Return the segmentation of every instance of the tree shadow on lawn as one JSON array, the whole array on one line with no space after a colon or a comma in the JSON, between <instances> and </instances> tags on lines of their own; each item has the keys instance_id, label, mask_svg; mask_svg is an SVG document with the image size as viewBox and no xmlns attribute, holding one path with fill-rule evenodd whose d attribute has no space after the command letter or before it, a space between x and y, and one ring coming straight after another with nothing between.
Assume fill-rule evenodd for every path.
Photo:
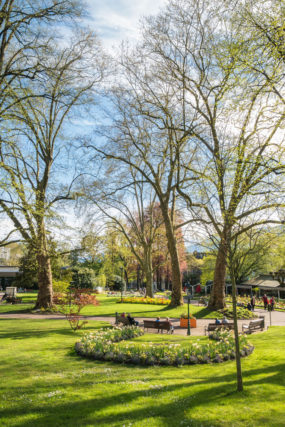
<instances>
[{"instance_id":1,"label":"tree shadow on lawn","mask_svg":"<svg viewBox=\"0 0 285 427\"><path fill-rule=\"evenodd\" d=\"M149 312L149 316L145 308L140 308L136 307L136 304L130 305L129 311L137 317L155 317L154 313L159 313L163 317L174 317L170 314L173 312L173 307L154 305ZM214 318L218 315L217 311L213 311L205 307L201 307L200 311L195 312L195 317L200 319L208 315L213 314L210 318ZM85 315L83 311L83 316L90 317L111 317L109 318L115 317L115 313L122 310L115 310L113 315L108 312L107 313L93 314L95 315L89 314ZM185 305L185 314L187 311L187 305ZM145 316L141 316L142 313Z\"/></svg>"},{"instance_id":2,"label":"tree shadow on lawn","mask_svg":"<svg viewBox=\"0 0 285 427\"><path fill-rule=\"evenodd\" d=\"M13 314L31 314L33 309L34 305L32 305L28 308L25 308L17 310L9 310L10 305L6 305L2 304L4 305L0 305L0 315ZM7 311L1 311L1 307L3 307L7 308ZM22 304L26 306L30 304L28 304L24 303L25 304Z\"/></svg>"},{"instance_id":3,"label":"tree shadow on lawn","mask_svg":"<svg viewBox=\"0 0 285 427\"><path fill-rule=\"evenodd\" d=\"M105 322L101 321L97 321L95 325L88 325L83 329L81 329L77 332L72 331L67 321L66 320L66 325L61 328L57 328L43 329L39 329L41 325L35 325L35 327L29 329L24 331L22 329L18 331L12 331L7 327L7 331L0 331L0 339L10 339L19 340L31 338L40 338L47 337L54 334L68 336L74 336L75 339L81 337L83 333L91 332L100 328L109 328L110 326ZM53 322L58 321L58 319L42 319L46 322ZM2 322L14 320L15 319L0 319L0 322L3 326ZM22 320L26 321L28 319L19 319L19 323ZM36 320L31 320L36 323L38 319L34 319ZM65 321L64 317L62 320Z\"/></svg>"},{"instance_id":4,"label":"tree shadow on lawn","mask_svg":"<svg viewBox=\"0 0 285 427\"><path fill-rule=\"evenodd\" d=\"M150 418L158 418L160 422L163 418L163 425L171 427L179 425L185 418L182 408L192 410L204 404L221 406L221 415L222 417L223 400L228 398L232 406L237 405L243 406L244 402L239 401L243 397L249 406L250 389L238 394L235 389L235 372L222 376L214 377L212 376L196 382L179 382L153 389L146 389L130 391L126 391L110 396L77 401L73 399L62 404L57 400L56 404L47 406L39 405L33 405L30 409L26 406L22 408L8 408L2 411L2 417L11 417L20 415L27 416L30 412L34 416L38 412L38 418L12 424L23 427L34 427L51 425L55 426L70 425L84 425L92 423L96 425L104 424L105 425L122 422L141 422ZM271 384L280 384L280 380L284 375L285 364L279 364L264 369L248 370L251 375L270 373L274 370L274 375L256 380L246 377L244 379L245 388L252 385ZM123 405L130 403L136 404L135 399L152 398L153 404L141 407L142 403L137 401L138 408L132 410L126 409L117 412L112 406ZM173 397L182 388L187 388L187 396L176 397L171 402L170 397L167 401L161 399L162 393L172 393ZM193 425L205 425L220 426L219 422L208 421L202 420L191 420ZM112 413L104 415L96 414L99 410L105 410L109 407ZM86 384L77 383L77 387L90 387L90 378L86 378ZM196 385L210 385L201 391L196 391ZM259 415L263 420L264 414L261 410ZM64 425L59 416L64 416ZM276 396L272 396L272 400L276 400ZM255 422L259 422L255 414Z\"/></svg>"}]
</instances>

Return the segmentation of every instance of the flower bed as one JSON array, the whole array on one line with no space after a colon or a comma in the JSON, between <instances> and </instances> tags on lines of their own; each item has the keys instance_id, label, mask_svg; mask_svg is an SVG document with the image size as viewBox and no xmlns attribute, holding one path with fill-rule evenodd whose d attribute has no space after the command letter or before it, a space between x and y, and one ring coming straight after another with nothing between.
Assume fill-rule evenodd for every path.
<instances>
[{"instance_id":1,"label":"flower bed","mask_svg":"<svg viewBox=\"0 0 285 427\"><path fill-rule=\"evenodd\" d=\"M238 296L237 298L237 302L240 304L244 304L246 306L251 301L251 297L242 296ZM277 302L275 298L275 301L274 310L285 310L285 302L281 301ZM262 298L255 297L255 307L258 308L263 308L264 306L264 304ZM232 298L229 294L226 298L226 302L228 303L232 303Z\"/></svg>"},{"instance_id":2,"label":"flower bed","mask_svg":"<svg viewBox=\"0 0 285 427\"><path fill-rule=\"evenodd\" d=\"M246 308L241 307L237 307L237 318L240 319L254 319L258 317L255 313L251 311ZM218 310L218 312L219 312L224 316L231 319L233 318L233 310L232 306L226 306L228 307L222 310Z\"/></svg>"},{"instance_id":3,"label":"flower bed","mask_svg":"<svg viewBox=\"0 0 285 427\"><path fill-rule=\"evenodd\" d=\"M210 339L218 341L226 340L230 337L232 336L232 332L227 329L219 328L217 328L217 329L209 333L209 339Z\"/></svg>"},{"instance_id":4,"label":"flower bed","mask_svg":"<svg viewBox=\"0 0 285 427\"><path fill-rule=\"evenodd\" d=\"M235 358L234 340L233 336L229 335L224 339L207 343L198 344L194 342L185 346L178 344L154 344L124 343L118 342L127 339L131 339L144 333L139 327L129 326L131 327L117 328L107 331L101 330L95 333L86 335L80 341L76 343L75 348L78 354L85 357L89 357L97 360L101 360L136 364L143 365L186 365L204 363L218 363ZM245 336L240 336L240 340L241 356L249 355L253 351L254 347L249 344Z\"/></svg>"},{"instance_id":5,"label":"flower bed","mask_svg":"<svg viewBox=\"0 0 285 427\"><path fill-rule=\"evenodd\" d=\"M117 301L117 303L130 303L145 304L164 305L169 305L171 301L163 298L159 298L141 297L123 297L122 300Z\"/></svg>"}]
</instances>

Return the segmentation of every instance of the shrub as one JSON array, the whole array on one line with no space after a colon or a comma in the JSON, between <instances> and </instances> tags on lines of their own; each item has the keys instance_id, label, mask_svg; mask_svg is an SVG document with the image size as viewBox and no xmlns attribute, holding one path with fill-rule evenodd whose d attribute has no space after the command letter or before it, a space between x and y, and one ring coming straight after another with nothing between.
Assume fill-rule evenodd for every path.
<instances>
[{"instance_id":1,"label":"shrub","mask_svg":"<svg viewBox=\"0 0 285 427\"><path fill-rule=\"evenodd\" d=\"M62 293L67 291L70 284L66 281L59 281L53 280L53 291L56 293Z\"/></svg>"},{"instance_id":2,"label":"shrub","mask_svg":"<svg viewBox=\"0 0 285 427\"><path fill-rule=\"evenodd\" d=\"M130 303L145 304L164 305L169 305L171 301L163 298L159 298L141 297L125 297L120 300L116 302L118 303Z\"/></svg>"},{"instance_id":3,"label":"shrub","mask_svg":"<svg viewBox=\"0 0 285 427\"><path fill-rule=\"evenodd\" d=\"M97 305L99 304L95 296L91 294L89 289L72 289L69 293L55 294L53 300L53 301L56 306L58 311L64 314L70 325L71 329L75 331L82 328L88 322L81 319L80 313L83 308L88 305Z\"/></svg>"},{"instance_id":4,"label":"shrub","mask_svg":"<svg viewBox=\"0 0 285 427\"><path fill-rule=\"evenodd\" d=\"M188 314L186 313L182 313L180 316L180 318L187 319L188 319ZM190 312L189 314L189 318L191 319L195 319L195 318Z\"/></svg>"},{"instance_id":5,"label":"shrub","mask_svg":"<svg viewBox=\"0 0 285 427\"><path fill-rule=\"evenodd\" d=\"M237 307L237 315L238 319L253 319L258 317L255 313L251 311L246 308L241 307ZM218 310L222 315L228 318L233 318L233 308L229 306L227 308L220 310Z\"/></svg>"},{"instance_id":6,"label":"shrub","mask_svg":"<svg viewBox=\"0 0 285 427\"><path fill-rule=\"evenodd\" d=\"M72 279L72 283L73 287L78 288L84 289L88 288L92 289L96 284L96 279L94 270L84 267L80 267L82 268L74 268L73 270Z\"/></svg>"}]
</instances>

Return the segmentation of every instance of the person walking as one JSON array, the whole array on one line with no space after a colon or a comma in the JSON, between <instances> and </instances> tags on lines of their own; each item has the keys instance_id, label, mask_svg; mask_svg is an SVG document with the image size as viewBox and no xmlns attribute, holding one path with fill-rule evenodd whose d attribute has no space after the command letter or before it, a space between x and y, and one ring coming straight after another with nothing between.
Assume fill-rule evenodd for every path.
<instances>
[{"instance_id":1,"label":"person walking","mask_svg":"<svg viewBox=\"0 0 285 427\"><path fill-rule=\"evenodd\" d=\"M251 310L254 311L255 305L255 297L254 294L251 298L251 302L250 300L251 306Z\"/></svg>"},{"instance_id":2,"label":"person walking","mask_svg":"<svg viewBox=\"0 0 285 427\"><path fill-rule=\"evenodd\" d=\"M264 309L266 310L268 305L268 298L266 294L264 294L262 298L263 300L264 305Z\"/></svg>"},{"instance_id":3,"label":"person walking","mask_svg":"<svg viewBox=\"0 0 285 427\"><path fill-rule=\"evenodd\" d=\"M272 296L270 300L270 307L271 311L274 311L275 300L273 296Z\"/></svg>"}]
</instances>

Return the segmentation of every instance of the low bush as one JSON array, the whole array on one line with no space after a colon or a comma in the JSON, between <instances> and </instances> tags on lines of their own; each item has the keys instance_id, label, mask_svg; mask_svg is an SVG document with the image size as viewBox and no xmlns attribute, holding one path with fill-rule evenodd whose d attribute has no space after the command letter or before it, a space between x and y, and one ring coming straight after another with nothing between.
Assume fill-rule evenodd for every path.
<instances>
[{"instance_id":1,"label":"low bush","mask_svg":"<svg viewBox=\"0 0 285 427\"><path fill-rule=\"evenodd\" d=\"M232 336L233 333L227 329L219 328L217 328L217 329L209 333L209 339L216 340L216 341L220 341L225 340Z\"/></svg>"},{"instance_id":2,"label":"low bush","mask_svg":"<svg viewBox=\"0 0 285 427\"><path fill-rule=\"evenodd\" d=\"M70 283L66 281L59 281L53 280L53 290L55 293L59 293L66 292L68 289L70 285Z\"/></svg>"},{"instance_id":3,"label":"low bush","mask_svg":"<svg viewBox=\"0 0 285 427\"><path fill-rule=\"evenodd\" d=\"M180 316L180 318L184 319L188 319L188 314L186 313L182 313ZM194 317L190 312L189 314L189 318L191 319L195 319L195 315Z\"/></svg>"},{"instance_id":4,"label":"low bush","mask_svg":"<svg viewBox=\"0 0 285 427\"><path fill-rule=\"evenodd\" d=\"M240 319L253 319L258 317L255 313L251 311L246 308L241 307L237 307L237 318ZM227 308L220 310L218 310L222 315L228 318L233 319L233 309L231 306L227 306Z\"/></svg>"},{"instance_id":5,"label":"low bush","mask_svg":"<svg viewBox=\"0 0 285 427\"><path fill-rule=\"evenodd\" d=\"M129 343L121 343L120 341L133 338L144 333L139 327L132 326L105 331L103 329L96 333L85 335L80 341L76 343L75 348L78 354L98 360L110 361L146 365L186 365L204 363L218 363L235 358L235 353L234 338L230 335L217 341L199 344L195 342L187 345L173 344L155 344L150 342L149 344ZM248 355L253 351L253 347L247 341L246 336L240 336L240 352L242 357Z\"/></svg>"},{"instance_id":6,"label":"low bush","mask_svg":"<svg viewBox=\"0 0 285 427\"><path fill-rule=\"evenodd\" d=\"M119 303L131 303L144 304L163 305L169 305L171 301L163 298L159 298L141 297L123 297L122 300L116 301Z\"/></svg>"},{"instance_id":7,"label":"low bush","mask_svg":"<svg viewBox=\"0 0 285 427\"><path fill-rule=\"evenodd\" d=\"M68 322L69 322L71 329L75 331L82 328L87 322L86 320L82 320L80 315L81 311L85 306L90 305L94 305L94 306L99 304L95 296L91 294L91 289L70 289L69 293L60 293L54 294L53 299L53 303L55 304L57 311L65 315Z\"/></svg>"}]
</instances>

